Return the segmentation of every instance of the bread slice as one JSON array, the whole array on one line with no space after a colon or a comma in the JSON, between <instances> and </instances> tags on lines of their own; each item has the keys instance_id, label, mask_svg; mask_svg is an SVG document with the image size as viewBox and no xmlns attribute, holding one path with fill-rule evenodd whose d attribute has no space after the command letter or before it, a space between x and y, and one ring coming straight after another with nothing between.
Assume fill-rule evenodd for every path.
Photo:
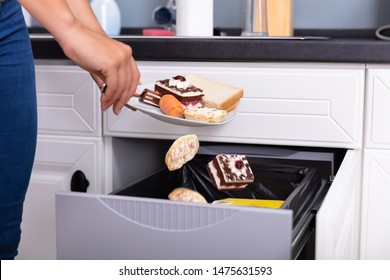
<instances>
[{"instance_id":1,"label":"bread slice","mask_svg":"<svg viewBox=\"0 0 390 280\"><path fill-rule=\"evenodd\" d=\"M204 94L203 99L204 106L228 111L228 109L231 110L235 108L239 101L243 96L243 89L231 86L226 84L211 80L207 78L197 74L193 73L188 73L185 77L188 82L193 85L197 87L202 89Z\"/></svg>"},{"instance_id":2,"label":"bread slice","mask_svg":"<svg viewBox=\"0 0 390 280\"><path fill-rule=\"evenodd\" d=\"M232 111L237 108L240 102L241 101L238 101L232 105L224 110L227 111L225 112L229 112Z\"/></svg>"}]
</instances>

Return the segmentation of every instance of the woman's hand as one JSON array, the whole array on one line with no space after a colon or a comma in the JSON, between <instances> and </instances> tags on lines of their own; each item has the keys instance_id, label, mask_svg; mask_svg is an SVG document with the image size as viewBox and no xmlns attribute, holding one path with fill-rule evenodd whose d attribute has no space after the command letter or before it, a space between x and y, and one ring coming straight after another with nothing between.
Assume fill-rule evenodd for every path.
<instances>
[{"instance_id":1,"label":"woman's hand","mask_svg":"<svg viewBox=\"0 0 390 280\"><path fill-rule=\"evenodd\" d=\"M137 85L139 84L140 76L138 68L132 55L132 50L129 46L105 36L94 32L81 26L76 28L72 31L67 31L68 35L59 42L66 55L78 65L90 73L96 82L100 87L105 83L107 87L105 94L101 96L101 110L107 110L111 105L115 114L119 114L121 109L136 92Z\"/></svg>"}]
</instances>

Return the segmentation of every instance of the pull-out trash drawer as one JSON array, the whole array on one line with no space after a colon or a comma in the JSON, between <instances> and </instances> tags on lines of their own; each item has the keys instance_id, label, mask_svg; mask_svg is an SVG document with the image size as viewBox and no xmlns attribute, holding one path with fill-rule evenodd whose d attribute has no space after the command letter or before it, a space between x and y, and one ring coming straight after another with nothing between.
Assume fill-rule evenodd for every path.
<instances>
[{"instance_id":1,"label":"pull-out trash drawer","mask_svg":"<svg viewBox=\"0 0 390 280\"><path fill-rule=\"evenodd\" d=\"M206 144L201 146L196 157L179 170L173 171L163 168L131 184L106 195L96 195L77 193L57 193L56 198L57 222L57 251L59 259L291 259L297 258L315 230L315 217L346 151L333 149L303 149L248 145L220 145ZM256 180L241 191L220 191L213 187L205 166L218 153L246 154ZM212 203L226 198L234 198L280 200L284 201L280 208L272 208L237 206ZM174 201L168 200L168 194L176 187L185 187L195 190L204 196L208 203L204 204Z\"/></svg>"}]
</instances>

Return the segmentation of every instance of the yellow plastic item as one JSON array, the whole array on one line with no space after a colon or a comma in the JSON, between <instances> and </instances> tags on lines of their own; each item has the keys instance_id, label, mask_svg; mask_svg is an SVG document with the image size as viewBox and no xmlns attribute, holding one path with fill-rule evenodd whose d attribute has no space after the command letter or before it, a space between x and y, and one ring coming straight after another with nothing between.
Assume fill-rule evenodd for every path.
<instances>
[{"instance_id":1,"label":"yellow plastic item","mask_svg":"<svg viewBox=\"0 0 390 280\"><path fill-rule=\"evenodd\" d=\"M281 206L284 202L283 200L277 200L257 199L249 199L231 198L227 198L225 199L213 201L213 204L225 205L240 206L265 207L263 208L280 208Z\"/></svg>"}]
</instances>

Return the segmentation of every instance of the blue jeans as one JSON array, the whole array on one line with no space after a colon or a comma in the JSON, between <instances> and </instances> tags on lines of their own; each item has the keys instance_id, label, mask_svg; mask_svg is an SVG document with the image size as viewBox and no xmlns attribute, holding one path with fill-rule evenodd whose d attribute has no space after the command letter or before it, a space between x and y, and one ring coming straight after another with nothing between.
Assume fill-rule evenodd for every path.
<instances>
[{"instance_id":1,"label":"blue jeans","mask_svg":"<svg viewBox=\"0 0 390 280\"><path fill-rule=\"evenodd\" d=\"M30 41L19 3L15 0L6 0L0 3L0 259L12 259L16 256L21 234L20 226L22 217L23 205L31 174L36 145L37 131L37 111L34 64Z\"/></svg>"}]
</instances>

